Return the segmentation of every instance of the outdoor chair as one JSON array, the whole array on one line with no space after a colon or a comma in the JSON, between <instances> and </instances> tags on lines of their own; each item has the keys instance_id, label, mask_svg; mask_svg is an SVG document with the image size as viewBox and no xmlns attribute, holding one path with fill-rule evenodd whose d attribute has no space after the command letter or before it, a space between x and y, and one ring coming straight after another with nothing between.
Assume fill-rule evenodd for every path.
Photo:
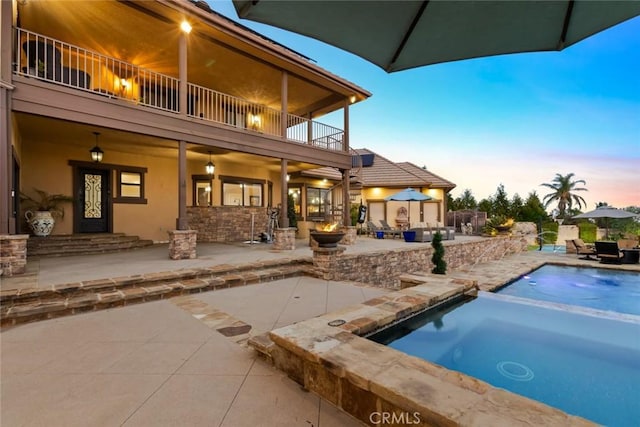
<instances>
[{"instance_id":1,"label":"outdoor chair","mask_svg":"<svg viewBox=\"0 0 640 427\"><path fill-rule=\"evenodd\" d=\"M433 234L430 228L424 227L415 227L408 230L416 233L414 242L431 242L433 238Z\"/></svg>"},{"instance_id":2,"label":"outdoor chair","mask_svg":"<svg viewBox=\"0 0 640 427\"><path fill-rule=\"evenodd\" d=\"M573 239L572 242L580 259L589 260L597 260L590 255L596 255L596 251L592 245L588 245L581 239Z\"/></svg>"},{"instance_id":3,"label":"outdoor chair","mask_svg":"<svg viewBox=\"0 0 640 427\"><path fill-rule=\"evenodd\" d=\"M385 235L391 235L394 239L396 236L401 237L402 235L402 230L392 228L387 222L386 220L380 220L381 228Z\"/></svg>"},{"instance_id":4,"label":"outdoor chair","mask_svg":"<svg viewBox=\"0 0 640 427\"><path fill-rule=\"evenodd\" d=\"M595 244L596 251L596 255L600 260L601 263L621 263L624 255L620 250L618 246L617 242L600 241L596 241Z\"/></svg>"}]
</instances>

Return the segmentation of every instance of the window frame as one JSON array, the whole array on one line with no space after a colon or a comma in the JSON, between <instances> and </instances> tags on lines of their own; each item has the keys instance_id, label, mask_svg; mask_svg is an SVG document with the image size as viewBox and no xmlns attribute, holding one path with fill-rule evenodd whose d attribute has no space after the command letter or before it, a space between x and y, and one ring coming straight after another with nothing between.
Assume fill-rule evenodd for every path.
<instances>
[{"instance_id":1,"label":"window frame","mask_svg":"<svg viewBox=\"0 0 640 427\"><path fill-rule=\"evenodd\" d=\"M221 206L261 207L265 207L265 187L266 181L258 179L240 177L230 176L219 176L219 180L221 181L221 195L220 200ZM230 204L225 204L225 184L247 185L260 185L260 196L261 204L256 206L251 204L251 196L250 194L245 202L245 192L243 186L241 193L242 197L240 205Z\"/></svg>"},{"instance_id":2,"label":"window frame","mask_svg":"<svg viewBox=\"0 0 640 427\"><path fill-rule=\"evenodd\" d=\"M306 187L305 196L306 202L306 206L305 210L307 220L313 220L324 219L324 201L323 192L330 194L330 189L326 188L318 187ZM310 203L309 196L310 190L319 190L319 198L320 202L316 205L317 204ZM309 209L313 206L318 206L318 213L312 214Z\"/></svg>"},{"instance_id":3,"label":"window frame","mask_svg":"<svg viewBox=\"0 0 640 427\"><path fill-rule=\"evenodd\" d=\"M213 206L213 184L214 176L206 174L193 174L192 177L192 206L197 207L204 206L206 205L198 205L198 195L197 191L198 187L198 183L208 183L211 189L209 193L209 203L207 207Z\"/></svg>"},{"instance_id":4,"label":"window frame","mask_svg":"<svg viewBox=\"0 0 640 427\"><path fill-rule=\"evenodd\" d=\"M113 203L136 204L147 204L147 200L145 197L145 175L147 172L147 168L124 166L119 166L119 165L113 168L116 178L116 193L113 199ZM140 188L140 196L122 196L122 185L136 186L135 184L122 183L122 174L124 173L138 174L140 177L140 184L136 187Z\"/></svg>"}]
</instances>

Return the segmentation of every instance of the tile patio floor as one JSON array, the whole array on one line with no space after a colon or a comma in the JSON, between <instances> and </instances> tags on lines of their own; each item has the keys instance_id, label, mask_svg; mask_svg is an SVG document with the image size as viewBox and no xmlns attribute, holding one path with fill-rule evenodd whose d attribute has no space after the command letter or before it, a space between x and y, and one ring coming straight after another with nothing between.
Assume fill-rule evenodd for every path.
<instances>
[{"instance_id":1,"label":"tile patio floor","mask_svg":"<svg viewBox=\"0 0 640 427\"><path fill-rule=\"evenodd\" d=\"M65 317L17 326L0 332L0 423L2 427L45 425L50 426L284 426L325 427L362 425L358 421L313 394L304 391L294 382L257 357L238 336L227 337L217 330L224 326L250 324L254 335L381 295L388 290L341 282L331 282L308 277L296 277L282 280ZM303 241L295 251L286 253L273 252L265 245L199 245L198 260L169 261L166 246L128 252L80 257L46 258L30 265L31 274L21 280L3 280L2 286L20 286L25 281L44 286L72 281L225 263L253 262L276 257L308 257L312 253ZM404 241L361 238L348 252L380 250L406 245ZM514 265L522 260L522 255L515 255Z\"/></svg>"}]
</instances>

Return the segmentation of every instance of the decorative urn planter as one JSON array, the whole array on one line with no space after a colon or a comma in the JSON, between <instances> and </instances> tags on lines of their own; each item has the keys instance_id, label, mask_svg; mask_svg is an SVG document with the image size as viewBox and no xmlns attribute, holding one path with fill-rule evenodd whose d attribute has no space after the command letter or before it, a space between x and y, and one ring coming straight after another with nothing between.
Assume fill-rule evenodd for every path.
<instances>
[{"instance_id":1,"label":"decorative urn planter","mask_svg":"<svg viewBox=\"0 0 640 427\"><path fill-rule=\"evenodd\" d=\"M26 220L36 236L46 237L46 236L50 235L55 224L55 220L52 215L50 211L26 211L25 216Z\"/></svg>"}]
</instances>

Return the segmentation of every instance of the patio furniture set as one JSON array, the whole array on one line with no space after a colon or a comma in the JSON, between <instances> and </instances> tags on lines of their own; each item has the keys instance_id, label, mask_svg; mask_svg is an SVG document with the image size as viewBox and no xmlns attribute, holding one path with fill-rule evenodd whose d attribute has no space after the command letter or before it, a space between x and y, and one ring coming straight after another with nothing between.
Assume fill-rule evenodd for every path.
<instances>
[{"instance_id":1,"label":"patio furniture set","mask_svg":"<svg viewBox=\"0 0 640 427\"><path fill-rule=\"evenodd\" d=\"M444 240L455 240L455 229L452 227L448 227L438 223L434 226L424 223L417 223L412 227L407 229L393 228L384 220L380 220L381 225L377 225L372 221L367 221L367 234L379 239L383 239L388 237L395 238L404 238L408 242L431 242L435 234L439 232Z\"/></svg>"},{"instance_id":2,"label":"patio furniture set","mask_svg":"<svg viewBox=\"0 0 640 427\"><path fill-rule=\"evenodd\" d=\"M640 247L637 240L633 239L622 239L616 242L612 241L596 241L594 245L587 244L581 239L566 240L568 250L574 249L581 259L590 260L598 260L602 263L633 264L638 264L640 261Z\"/></svg>"}]
</instances>

